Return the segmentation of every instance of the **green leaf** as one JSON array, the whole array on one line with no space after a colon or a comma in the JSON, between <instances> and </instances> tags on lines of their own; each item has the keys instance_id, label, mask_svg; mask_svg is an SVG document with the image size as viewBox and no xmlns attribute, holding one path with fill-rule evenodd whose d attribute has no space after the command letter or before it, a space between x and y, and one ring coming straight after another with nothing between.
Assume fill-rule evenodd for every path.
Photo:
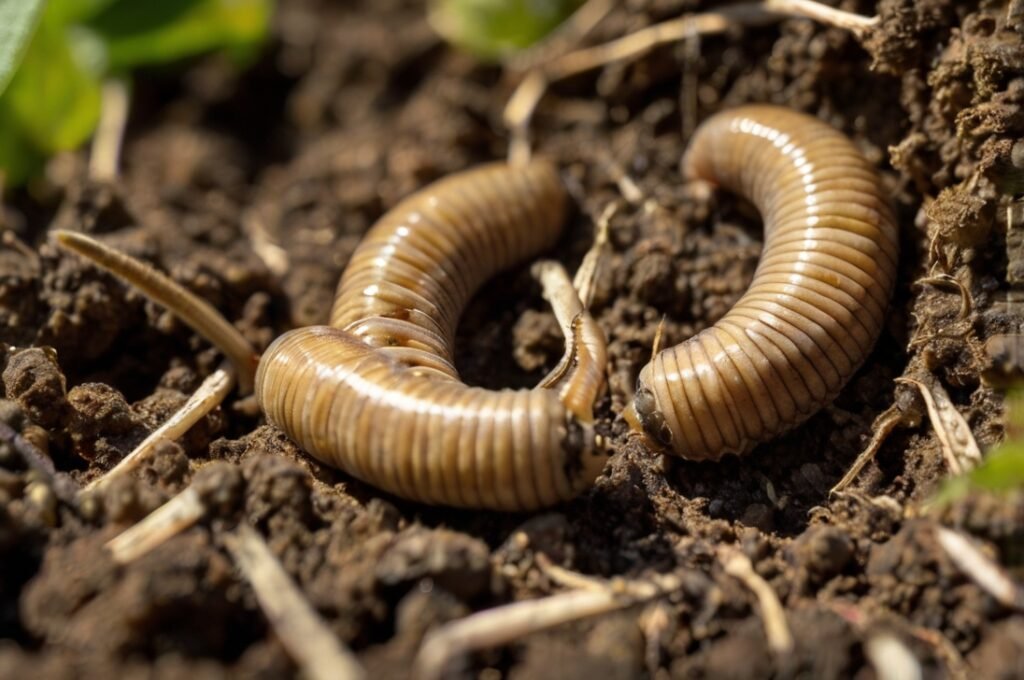
<instances>
[{"instance_id":1,"label":"green leaf","mask_svg":"<svg viewBox=\"0 0 1024 680\"><path fill-rule=\"evenodd\" d=\"M429 6L429 20L434 29L449 42L484 59L496 60L527 47L546 35L582 4L582 0L432 0Z\"/></svg>"},{"instance_id":2,"label":"green leaf","mask_svg":"<svg viewBox=\"0 0 1024 680\"><path fill-rule=\"evenodd\" d=\"M0 95L4 92L20 63L40 18L45 0L0 0Z\"/></svg>"},{"instance_id":3,"label":"green leaf","mask_svg":"<svg viewBox=\"0 0 1024 680\"><path fill-rule=\"evenodd\" d=\"M967 474L948 480L932 502L935 505L945 505L974 492L1001 493L1024 488L1024 441L1008 441L991 451L982 464Z\"/></svg>"},{"instance_id":4,"label":"green leaf","mask_svg":"<svg viewBox=\"0 0 1024 680\"><path fill-rule=\"evenodd\" d=\"M104 10L118 0L48 0L49 4L48 11L53 13L55 19L64 24L79 23L90 19Z\"/></svg>"},{"instance_id":5,"label":"green leaf","mask_svg":"<svg viewBox=\"0 0 1024 680\"><path fill-rule=\"evenodd\" d=\"M142 65L162 64L216 49L224 49L241 56L252 52L261 44L267 33L272 9L272 0L163 0L159 2L136 0L118 0L87 24L106 43L109 66L112 70L121 71Z\"/></svg>"},{"instance_id":6,"label":"green leaf","mask_svg":"<svg viewBox=\"0 0 1024 680\"><path fill-rule=\"evenodd\" d=\"M14 120L36 148L48 154L75 148L89 137L98 121L100 105L100 85L97 77L80 66L71 51L66 29L57 16L47 10L40 24L18 71L0 100L9 110Z\"/></svg>"}]
</instances>

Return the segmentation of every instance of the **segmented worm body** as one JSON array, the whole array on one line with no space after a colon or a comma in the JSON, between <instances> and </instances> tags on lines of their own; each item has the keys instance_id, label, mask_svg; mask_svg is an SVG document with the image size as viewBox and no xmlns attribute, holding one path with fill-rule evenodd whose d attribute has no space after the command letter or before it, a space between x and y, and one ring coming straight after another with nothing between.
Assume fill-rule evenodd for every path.
<instances>
[{"instance_id":1,"label":"segmented worm body","mask_svg":"<svg viewBox=\"0 0 1024 680\"><path fill-rule=\"evenodd\" d=\"M463 384L454 366L453 349L457 321L469 298L486 279L555 245L565 216L566 195L554 167L537 160L520 168L498 163L445 178L400 203L373 226L354 253L338 287L329 326L297 329L278 338L261 358L256 378L256 396L266 415L312 455L394 495L427 503L508 510L536 509L573 497L599 474L606 459L592 428L592 404L604 382L605 339L573 293L569 309L558 309L570 352L557 370L537 389L492 391ZM570 286L563 272L546 274Z\"/></svg>"},{"instance_id":2,"label":"segmented worm body","mask_svg":"<svg viewBox=\"0 0 1024 680\"><path fill-rule=\"evenodd\" d=\"M626 415L632 426L675 453L691 459L717 459L726 453L740 453L798 424L829 402L866 358L881 331L897 268L898 231L874 169L845 136L811 116L772 106L747 106L715 115L698 128L683 160L684 176L720 185L750 199L761 213L765 227L765 246L749 289L721 320L687 341L658 353L640 373L635 401Z\"/></svg>"}]
</instances>

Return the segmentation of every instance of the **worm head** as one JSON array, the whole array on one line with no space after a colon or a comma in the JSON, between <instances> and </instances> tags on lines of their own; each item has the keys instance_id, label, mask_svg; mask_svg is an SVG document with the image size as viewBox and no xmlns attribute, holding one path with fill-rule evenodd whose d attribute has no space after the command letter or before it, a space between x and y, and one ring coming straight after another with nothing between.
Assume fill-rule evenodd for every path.
<instances>
[{"instance_id":1,"label":"worm head","mask_svg":"<svg viewBox=\"0 0 1024 680\"><path fill-rule=\"evenodd\" d=\"M593 423L571 415L567 418L565 434L562 444L566 476L579 491L590 486L603 470L609 456L607 445L603 437L596 433Z\"/></svg>"},{"instance_id":2,"label":"worm head","mask_svg":"<svg viewBox=\"0 0 1024 680\"><path fill-rule=\"evenodd\" d=\"M640 436L648 448L658 451L671 447L672 441L672 433L662 413L659 409L654 392L646 386L641 373L638 382L634 400L625 411L624 416L633 431Z\"/></svg>"}]
</instances>

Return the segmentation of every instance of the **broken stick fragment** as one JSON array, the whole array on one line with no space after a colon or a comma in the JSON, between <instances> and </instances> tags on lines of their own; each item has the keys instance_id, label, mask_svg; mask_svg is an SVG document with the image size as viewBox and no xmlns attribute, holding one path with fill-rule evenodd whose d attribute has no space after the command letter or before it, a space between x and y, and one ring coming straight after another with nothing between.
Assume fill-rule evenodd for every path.
<instances>
[{"instance_id":1,"label":"broken stick fragment","mask_svg":"<svg viewBox=\"0 0 1024 680\"><path fill-rule=\"evenodd\" d=\"M145 263L120 252L87 235L58 229L53 235L58 245L85 258L103 270L110 273L141 292L145 297L167 308L179 319L218 348L232 364L237 372L239 387L246 395L252 391L258 357L256 351L240 332L211 305L169 277Z\"/></svg>"},{"instance_id":2,"label":"broken stick fragment","mask_svg":"<svg viewBox=\"0 0 1024 680\"><path fill-rule=\"evenodd\" d=\"M183 406L154 431L112 469L86 486L84 492L95 492L103 489L118 477L137 468L157 447L163 441L173 441L184 435L193 426L221 403L234 386L234 371L229 367L225 366L212 373L189 398Z\"/></svg>"},{"instance_id":3,"label":"broken stick fragment","mask_svg":"<svg viewBox=\"0 0 1024 680\"><path fill-rule=\"evenodd\" d=\"M960 533L944 527L937 527L936 534L939 543L951 560L960 570L1005 607L1024 612L1024 589L1017 584L1006 574L1005 570L977 548L973 542Z\"/></svg>"},{"instance_id":4,"label":"broken stick fragment","mask_svg":"<svg viewBox=\"0 0 1024 680\"><path fill-rule=\"evenodd\" d=\"M332 632L313 608L256 531L243 523L233 534L224 537L225 544L246 580L250 583L271 626L285 648L298 665L305 676L314 680L362 680L365 676L364 670L354 655Z\"/></svg>"},{"instance_id":5,"label":"broken stick fragment","mask_svg":"<svg viewBox=\"0 0 1024 680\"><path fill-rule=\"evenodd\" d=\"M621 579L606 581L570 572L542 558L540 564L545 573L557 582L574 584L580 588L535 600L522 601L479 612L445 625L429 633L424 640L414 662L413 677L417 680L437 680L443 676L446 663L455 656L479 649L504 645L529 635L566 623L603 614L646 602L682 588L682 580L678 574L657 575L645 580L628 581Z\"/></svg>"},{"instance_id":6,"label":"broken stick fragment","mask_svg":"<svg viewBox=\"0 0 1024 680\"><path fill-rule=\"evenodd\" d=\"M536 60L508 101L503 114L504 123L511 133L509 159L512 164L526 163L530 156L529 127L535 110L550 84L606 65L637 58L658 46L690 39L702 35L720 34L736 27L762 25L785 17L808 18L823 24L848 30L861 40L880 22L879 16L865 16L836 9L812 0L765 0L761 2L737 3L701 13L690 14L646 27L615 40L565 53L551 52L547 61Z\"/></svg>"},{"instance_id":7,"label":"broken stick fragment","mask_svg":"<svg viewBox=\"0 0 1024 680\"><path fill-rule=\"evenodd\" d=\"M958 475L971 470L981 462L982 456L978 445L969 426L964 418L958 411L943 387L936 380L929 380L928 384L914 378L903 377L895 379L897 383L912 385L919 390L925 402L930 420L940 441L944 457L951 474Z\"/></svg>"},{"instance_id":8,"label":"broken stick fragment","mask_svg":"<svg viewBox=\"0 0 1024 680\"><path fill-rule=\"evenodd\" d=\"M105 545L117 563L125 564L137 559L193 525L204 516L206 509L199 494L193 487L189 487L139 522L110 541Z\"/></svg>"},{"instance_id":9,"label":"broken stick fragment","mask_svg":"<svg viewBox=\"0 0 1024 680\"><path fill-rule=\"evenodd\" d=\"M724 548L719 551L719 556L726 573L741 581L755 596L757 600L769 648L777 655L786 655L793 651L794 641L785 617L784 609L775 592L763 577L756 573L748 557L740 551L733 548Z\"/></svg>"}]
</instances>

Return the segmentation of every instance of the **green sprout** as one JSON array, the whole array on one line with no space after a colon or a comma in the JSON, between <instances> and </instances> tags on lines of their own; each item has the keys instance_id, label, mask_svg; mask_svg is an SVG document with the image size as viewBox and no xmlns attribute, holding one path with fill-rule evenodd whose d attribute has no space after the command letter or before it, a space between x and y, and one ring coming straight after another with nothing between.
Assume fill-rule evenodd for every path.
<instances>
[{"instance_id":1,"label":"green sprout","mask_svg":"<svg viewBox=\"0 0 1024 680\"><path fill-rule=\"evenodd\" d=\"M434 29L449 42L485 60L500 60L535 43L549 33L582 4L582 0L431 0L429 7L429 20Z\"/></svg>"},{"instance_id":2,"label":"green sprout","mask_svg":"<svg viewBox=\"0 0 1024 680\"><path fill-rule=\"evenodd\" d=\"M253 56L266 35L274 0L161 0L152 3L135 0L0 0L0 172L5 184L20 184L38 172L47 156L81 146L92 134L99 120L101 82L110 77L124 77L138 67L164 64L217 49L243 60Z\"/></svg>"}]
</instances>

